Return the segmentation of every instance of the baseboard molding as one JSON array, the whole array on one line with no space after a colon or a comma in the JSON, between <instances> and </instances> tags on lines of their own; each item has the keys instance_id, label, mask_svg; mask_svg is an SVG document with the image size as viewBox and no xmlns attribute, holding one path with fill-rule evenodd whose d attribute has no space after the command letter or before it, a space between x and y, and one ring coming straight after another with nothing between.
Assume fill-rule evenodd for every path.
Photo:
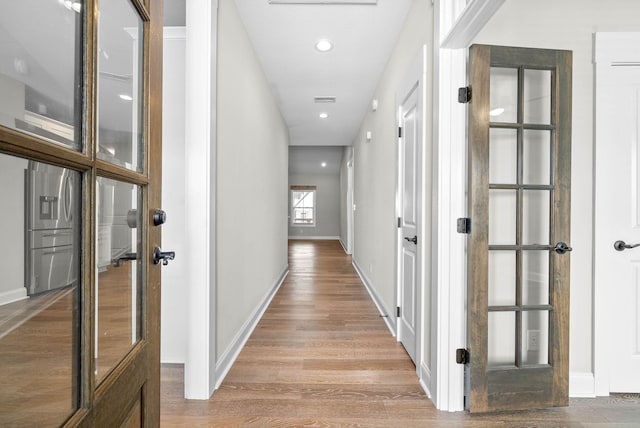
<instances>
[{"instance_id":1,"label":"baseboard molding","mask_svg":"<svg viewBox=\"0 0 640 428\"><path fill-rule=\"evenodd\" d=\"M395 312L387 309L382 300L373 288L370 281L366 276L361 268L355 259L353 259L352 263L365 288L368 292L383 318L393 337L396 337L396 333L397 329Z\"/></svg>"},{"instance_id":2,"label":"baseboard molding","mask_svg":"<svg viewBox=\"0 0 640 428\"><path fill-rule=\"evenodd\" d=\"M215 390L217 390L234 363L242 349L253 332L255 328L288 274L288 265L284 270L263 300L256 308L253 313L238 332L231 343L223 353L220 358L216 363L215 372L216 370L215 379L216 379Z\"/></svg>"},{"instance_id":3,"label":"baseboard molding","mask_svg":"<svg viewBox=\"0 0 640 428\"><path fill-rule=\"evenodd\" d=\"M0 293L0 305L4 305L10 303L25 299L27 298L27 291L25 287L19 287L17 288Z\"/></svg>"},{"instance_id":4,"label":"baseboard molding","mask_svg":"<svg viewBox=\"0 0 640 428\"><path fill-rule=\"evenodd\" d=\"M431 372L428 367L427 368L422 362L420 365L420 370L419 383L429 399L433 397L430 389L430 385L432 385L432 379Z\"/></svg>"},{"instance_id":5,"label":"baseboard molding","mask_svg":"<svg viewBox=\"0 0 640 428\"><path fill-rule=\"evenodd\" d=\"M340 240L340 236L289 236L288 239L291 240Z\"/></svg>"},{"instance_id":6,"label":"baseboard molding","mask_svg":"<svg viewBox=\"0 0 640 428\"><path fill-rule=\"evenodd\" d=\"M586 372L584 373L570 373L569 386L569 396L575 398L592 398L596 397L595 378L593 373Z\"/></svg>"},{"instance_id":7,"label":"baseboard molding","mask_svg":"<svg viewBox=\"0 0 640 428\"><path fill-rule=\"evenodd\" d=\"M339 238L339 242L341 245L346 255L347 254L348 256L349 252L348 254L347 248L345 244L341 238Z\"/></svg>"}]
</instances>

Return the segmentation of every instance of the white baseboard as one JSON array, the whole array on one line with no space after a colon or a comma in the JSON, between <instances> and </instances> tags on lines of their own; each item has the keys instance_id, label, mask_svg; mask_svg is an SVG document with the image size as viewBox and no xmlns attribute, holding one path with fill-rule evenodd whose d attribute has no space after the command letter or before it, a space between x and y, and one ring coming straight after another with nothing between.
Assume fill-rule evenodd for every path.
<instances>
[{"instance_id":1,"label":"white baseboard","mask_svg":"<svg viewBox=\"0 0 640 428\"><path fill-rule=\"evenodd\" d=\"M302 236L298 235L296 236L289 236L288 239L291 240L340 240L340 236Z\"/></svg>"},{"instance_id":2,"label":"white baseboard","mask_svg":"<svg viewBox=\"0 0 640 428\"><path fill-rule=\"evenodd\" d=\"M339 238L339 241L345 253L346 254L348 255L349 254L347 250L347 247L341 238Z\"/></svg>"},{"instance_id":3,"label":"white baseboard","mask_svg":"<svg viewBox=\"0 0 640 428\"><path fill-rule=\"evenodd\" d=\"M366 276L354 258L352 263L363 284L370 295L374 303L382 316L393 337L395 337L397 329L396 324L396 317L394 311L389 311L385 306L382 300L373 288L370 281Z\"/></svg>"},{"instance_id":4,"label":"white baseboard","mask_svg":"<svg viewBox=\"0 0 640 428\"><path fill-rule=\"evenodd\" d=\"M431 372L428 367L425 366L423 362L420 365L420 374L419 381L420 385L426 394L428 398L432 399L432 394L430 389L430 385L432 385Z\"/></svg>"},{"instance_id":5,"label":"white baseboard","mask_svg":"<svg viewBox=\"0 0 640 428\"><path fill-rule=\"evenodd\" d=\"M253 332L255 328L288 274L288 267L287 265L279 278L272 287L263 300L256 308L252 314L235 336L231 343L223 353L220 358L216 363L215 371L216 371L215 379L216 379L215 389L218 389L237 358L242 349Z\"/></svg>"},{"instance_id":6,"label":"white baseboard","mask_svg":"<svg viewBox=\"0 0 640 428\"><path fill-rule=\"evenodd\" d=\"M10 303L25 299L27 298L27 291L25 287L20 287L0 293L0 305L4 305Z\"/></svg>"},{"instance_id":7,"label":"white baseboard","mask_svg":"<svg viewBox=\"0 0 640 428\"><path fill-rule=\"evenodd\" d=\"M584 373L570 373L569 386L569 396L575 398L592 398L596 397L595 382L595 378L593 373L586 372Z\"/></svg>"}]
</instances>

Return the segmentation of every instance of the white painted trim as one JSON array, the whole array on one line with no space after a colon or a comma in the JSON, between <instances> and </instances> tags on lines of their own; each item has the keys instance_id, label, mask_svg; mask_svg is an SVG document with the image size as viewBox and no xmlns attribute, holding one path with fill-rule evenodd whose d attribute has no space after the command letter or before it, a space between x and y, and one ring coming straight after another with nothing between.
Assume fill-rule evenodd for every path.
<instances>
[{"instance_id":1,"label":"white painted trim","mask_svg":"<svg viewBox=\"0 0 640 428\"><path fill-rule=\"evenodd\" d=\"M430 385L432 385L432 377L431 372L427 366L423 364L420 364L419 378L419 382L426 395L431 399L432 395Z\"/></svg>"},{"instance_id":2,"label":"white painted trim","mask_svg":"<svg viewBox=\"0 0 640 428\"><path fill-rule=\"evenodd\" d=\"M593 373L579 373L570 373L569 386L569 396L577 398L591 398L596 397L595 384L595 378Z\"/></svg>"},{"instance_id":3,"label":"white painted trim","mask_svg":"<svg viewBox=\"0 0 640 428\"><path fill-rule=\"evenodd\" d=\"M185 189L185 207L187 227L186 245L187 251L185 255L188 288L186 289L188 310L187 347L184 375L185 399L208 399L215 389L216 327L216 264L215 225L216 221L216 93L218 0L191 0L187 3L186 14L185 74L185 168L186 172Z\"/></svg>"},{"instance_id":4,"label":"white painted trim","mask_svg":"<svg viewBox=\"0 0 640 428\"><path fill-rule=\"evenodd\" d=\"M474 0L468 4L457 19L453 26L443 40L441 44L441 48L456 49L466 49L471 43L477 34L483 29L486 24L506 0Z\"/></svg>"},{"instance_id":5,"label":"white painted trim","mask_svg":"<svg viewBox=\"0 0 640 428\"><path fill-rule=\"evenodd\" d=\"M340 241L340 237L338 236L289 236L288 239L291 240L335 240Z\"/></svg>"},{"instance_id":6,"label":"white painted trim","mask_svg":"<svg viewBox=\"0 0 640 428\"><path fill-rule=\"evenodd\" d=\"M371 283L362 270L355 259L353 259L352 264L356 272L360 278L363 285L370 295L374 303L378 309L388 328L393 337L397 337L395 333L397 331L395 311L391 311L386 308L382 300L371 285Z\"/></svg>"},{"instance_id":7,"label":"white painted trim","mask_svg":"<svg viewBox=\"0 0 640 428\"><path fill-rule=\"evenodd\" d=\"M163 36L164 40L184 40L186 37L186 27L182 26L178 26L172 27L165 26L163 29Z\"/></svg>"},{"instance_id":8,"label":"white painted trim","mask_svg":"<svg viewBox=\"0 0 640 428\"><path fill-rule=\"evenodd\" d=\"M27 298L27 291L25 287L19 287L0 293L0 306L10 303L22 300Z\"/></svg>"},{"instance_id":9,"label":"white painted trim","mask_svg":"<svg viewBox=\"0 0 640 428\"><path fill-rule=\"evenodd\" d=\"M247 320L235 336L216 364L215 372L217 381L214 388L218 389L231 368L248 340L284 281L289 272L287 265L284 270L274 284L261 303L256 308L251 316Z\"/></svg>"},{"instance_id":10,"label":"white painted trim","mask_svg":"<svg viewBox=\"0 0 640 428\"><path fill-rule=\"evenodd\" d=\"M349 255L348 250L347 252L347 248L345 244L342 239L341 237L339 240L339 241L345 253L345 254Z\"/></svg>"}]
</instances>

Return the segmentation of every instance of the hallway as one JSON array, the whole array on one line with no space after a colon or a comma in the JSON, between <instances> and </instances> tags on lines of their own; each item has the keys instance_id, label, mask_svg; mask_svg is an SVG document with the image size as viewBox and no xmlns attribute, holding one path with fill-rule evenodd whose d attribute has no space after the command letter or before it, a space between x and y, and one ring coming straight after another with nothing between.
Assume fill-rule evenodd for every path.
<instances>
[{"instance_id":1,"label":"hallway","mask_svg":"<svg viewBox=\"0 0 640 428\"><path fill-rule=\"evenodd\" d=\"M290 273L218 391L207 401L183 400L183 370L181 366L162 366L161 422L163 427L228 427L251 426L260 427L339 426L362 427L449 427L456 426L493 427L523 425L541 427L553 426L592 427L616 426L625 427L630 425L611 425L611 422L637 423L639 396L633 395L594 399L572 399L570 408L481 416L458 413L438 412L419 386L414 366L401 345L392 337L358 277L338 241L289 241Z\"/></svg>"}]
</instances>

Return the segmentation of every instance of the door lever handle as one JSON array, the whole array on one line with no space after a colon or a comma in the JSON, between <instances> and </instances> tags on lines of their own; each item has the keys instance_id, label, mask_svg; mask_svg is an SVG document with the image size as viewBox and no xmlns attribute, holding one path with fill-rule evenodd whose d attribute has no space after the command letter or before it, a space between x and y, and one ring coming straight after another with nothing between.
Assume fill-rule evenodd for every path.
<instances>
[{"instance_id":1,"label":"door lever handle","mask_svg":"<svg viewBox=\"0 0 640 428\"><path fill-rule=\"evenodd\" d=\"M404 239L410 242L413 242L416 246L417 244L417 236L412 237L414 238L404 237Z\"/></svg>"},{"instance_id":2,"label":"door lever handle","mask_svg":"<svg viewBox=\"0 0 640 428\"><path fill-rule=\"evenodd\" d=\"M558 242L553 249L555 252L561 255L572 251L572 247L568 246L565 242Z\"/></svg>"},{"instance_id":3,"label":"door lever handle","mask_svg":"<svg viewBox=\"0 0 640 428\"><path fill-rule=\"evenodd\" d=\"M112 260L112 264L115 268L120 266L122 261L130 261L137 260L137 253L125 253L124 255L119 257Z\"/></svg>"},{"instance_id":4,"label":"door lever handle","mask_svg":"<svg viewBox=\"0 0 640 428\"><path fill-rule=\"evenodd\" d=\"M626 249L631 249L640 246L640 243L636 244L627 244L623 241L621 240L617 240L613 245L615 250L619 251L623 251Z\"/></svg>"},{"instance_id":5,"label":"door lever handle","mask_svg":"<svg viewBox=\"0 0 640 428\"><path fill-rule=\"evenodd\" d=\"M164 266L168 265L169 260L174 260L175 258L175 252L171 251L163 252L160 247L156 247L154 250L153 255L153 263L158 265L161 261Z\"/></svg>"}]
</instances>

